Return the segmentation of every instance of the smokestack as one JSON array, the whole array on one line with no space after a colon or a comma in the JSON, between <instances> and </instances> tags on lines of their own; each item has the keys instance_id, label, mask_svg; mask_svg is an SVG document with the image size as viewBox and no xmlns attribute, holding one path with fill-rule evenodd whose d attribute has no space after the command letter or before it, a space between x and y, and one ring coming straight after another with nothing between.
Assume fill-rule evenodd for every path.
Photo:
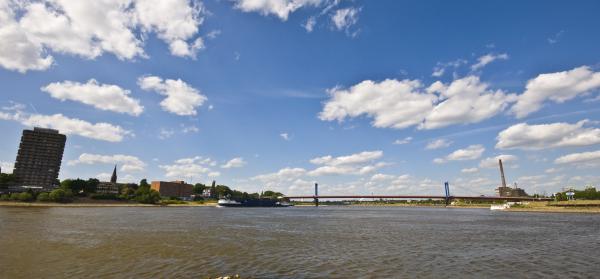
<instances>
[{"instance_id":1,"label":"smokestack","mask_svg":"<svg viewBox=\"0 0 600 279\"><path fill-rule=\"evenodd\" d=\"M502 187L506 187L506 183L504 171L502 161L503 160L499 159L499 164L501 176L502 183Z\"/></svg>"}]
</instances>

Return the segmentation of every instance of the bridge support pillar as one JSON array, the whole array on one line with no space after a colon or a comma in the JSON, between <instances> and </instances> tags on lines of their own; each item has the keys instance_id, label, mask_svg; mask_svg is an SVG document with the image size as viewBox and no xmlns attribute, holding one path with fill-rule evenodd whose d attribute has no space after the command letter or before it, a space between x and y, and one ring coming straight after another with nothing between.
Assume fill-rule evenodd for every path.
<instances>
[{"instance_id":1,"label":"bridge support pillar","mask_svg":"<svg viewBox=\"0 0 600 279\"><path fill-rule=\"evenodd\" d=\"M316 207L320 206L319 205L318 192L318 183L315 183L315 189L314 202Z\"/></svg>"},{"instance_id":2,"label":"bridge support pillar","mask_svg":"<svg viewBox=\"0 0 600 279\"><path fill-rule=\"evenodd\" d=\"M451 196L450 198L449 183L447 182L446 181L444 185L445 189L445 206L448 206L450 203Z\"/></svg>"}]
</instances>

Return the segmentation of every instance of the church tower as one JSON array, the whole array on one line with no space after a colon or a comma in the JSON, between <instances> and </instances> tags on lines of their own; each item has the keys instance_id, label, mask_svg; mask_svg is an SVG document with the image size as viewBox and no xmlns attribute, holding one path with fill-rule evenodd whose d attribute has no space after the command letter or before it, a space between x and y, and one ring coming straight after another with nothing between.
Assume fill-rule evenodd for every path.
<instances>
[{"instance_id":1,"label":"church tower","mask_svg":"<svg viewBox=\"0 0 600 279\"><path fill-rule=\"evenodd\" d=\"M117 183L117 166L115 165L111 178L110 182L113 183Z\"/></svg>"}]
</instances>

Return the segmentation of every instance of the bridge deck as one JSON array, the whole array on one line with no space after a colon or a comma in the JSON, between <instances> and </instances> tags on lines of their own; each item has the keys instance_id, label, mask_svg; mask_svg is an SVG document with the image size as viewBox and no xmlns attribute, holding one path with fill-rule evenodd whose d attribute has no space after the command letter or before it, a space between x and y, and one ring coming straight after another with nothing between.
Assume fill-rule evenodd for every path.
<instances>
[{"instance_id":1,"label":"bridge deck","mask_svg":"<svg viewBox=\"0 0 600 279\"><path fill-rule=\"evenodd\" d=\"M287 196L284 198L297 200L298 199L316 199L314 198L323 199L375 199L442 199L442 200L446 199L446 196L432 195L322 195L316 196ZM514 201L552 201L552 198L518 197L511 197L489 196L449 196L449 199L476 200L489 200L493 201L497 200Z\"/></svg>"}]
</instances>

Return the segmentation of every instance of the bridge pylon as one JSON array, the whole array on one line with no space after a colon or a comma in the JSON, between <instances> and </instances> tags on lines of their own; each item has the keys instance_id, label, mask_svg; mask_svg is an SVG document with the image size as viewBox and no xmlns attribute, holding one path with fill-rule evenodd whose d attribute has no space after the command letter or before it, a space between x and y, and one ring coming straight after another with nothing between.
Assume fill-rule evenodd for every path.
<instances>
[{"instance_id":1,"label":"bridge pylon","mask_svg":"<svg viewBox=\"0 0 600 279\"><path fill-rule=\"evenodd\" d=\"M445 204L447 207L450 203L451 196L450 198L450 196L449 183L447 182L444 183L445 193Z\"/></svg>"}]
</instances>

